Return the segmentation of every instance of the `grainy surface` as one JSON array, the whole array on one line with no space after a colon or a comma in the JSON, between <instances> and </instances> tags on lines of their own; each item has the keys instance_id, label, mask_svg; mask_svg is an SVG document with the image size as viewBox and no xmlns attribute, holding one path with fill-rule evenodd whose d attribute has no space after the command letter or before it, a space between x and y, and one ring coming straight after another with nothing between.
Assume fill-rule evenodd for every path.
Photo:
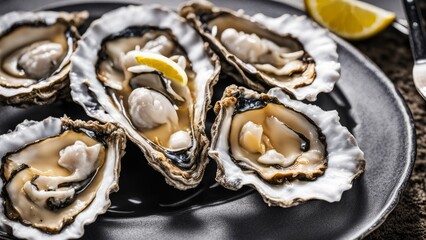
<instances>
[{"instance_id":1,"label":"grainy surface","mask_svg":"<svg viewBox=\"0 0 426 240\"><path fill-rule=\"evenodd\" d=\"M417 155L415 164L412 175L398 205L382 226L367 237L367 239L426 239L426 103L416 91L412 78L413 59L412 58L408 38L400 33L393 29L388 29L380 34L368 40L354 43L354 45L378 65L386 74L396 86L406 101L413 115L415 121L417 140Z\"/></svg>"},{"instance_id":2,"label":"grainy surface","mask_svg":"<svg viewBox=\"0 0 426 240\"><path fill-rule=\"evenodd\" d=\"M393 29L389 29L384 32L366 41L358 42L353 44L376 63L386 74L397 87L404 97L413 113L416 124L418 149L417 150L417 160L410 180L399 204L382 226L367 237L368 240L373 239L426 239L426 137L425 132L426 118L426 104L417 93L414 87L411 74L413 63L407 37L399 33ZM0 0L2 7L1 12L5 12L19 9L15 6L21 6L20 10L28 10L40 7L54 0L39 0L35 1L17 0ZM104 228L98 229L93 224L91 229L95 236L104 236L105 232ZM192 221L193 231L198 227L202 228L203 224L197 221ZM172 222L173 230L179 229L179 224ZM110 222L101 222L105 226L109 226ZM235 226L240 226L241 222L238 220ZM232 232L241 233L237 231L233 228ZM189 220L199 220L194 217ZM176 221L181 224L184 221ZM252 231L246 231L249 233L255 233ZM280 217L279 213L274 215ZM256 220L259 217L255 215ZM275 213L270 210L271 214ZM93 230L98 230L99 233Z\"/></svg>"}]
</instances>

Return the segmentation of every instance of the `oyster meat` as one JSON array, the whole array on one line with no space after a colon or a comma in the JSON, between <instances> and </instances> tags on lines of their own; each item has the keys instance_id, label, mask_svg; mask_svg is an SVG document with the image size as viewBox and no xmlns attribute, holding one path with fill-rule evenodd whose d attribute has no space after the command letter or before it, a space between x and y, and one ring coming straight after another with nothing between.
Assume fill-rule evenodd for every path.
<instances>
[{"instance_id":1,"label":"oyster meat","mask_svg":"<svg viewBox=\"0 0 426 240\"><path fill-rule=\"evenodd\" d=\"M11 12L0 17L0 103L24 107L30 105L39 105L53 102L64 91L61 91L69 85L68 75L70 66L70 58L76 47L79 36L76 26L81 25L87 18L89 14L85 11L72 13L45 11L39 12Z\"/></svg>"},{"instance_id":2,"label":"oyster meat","mask_svg":"<svg viewBox=\"0 0 426 240\"><path fill-rule=\"evenodd\" d=\"M224 72L232 76L238 81L252 89L263 92L272 87L279 87L299 100L306 99L310 101L315 101L317 96L320 92L330 92L333 88L340 75L340 66L338 62L337 47L333 40L328 36L328 32L303 16L296 16L285 14L277 18L271 18L259 13L253 16L244 15L242 11L235 12L229 9L219 8L206 1L189 1L180 8L180 14L189 20L194 26L211 45L212 49L220 56L223 63Z\"/></svg>"},{"instance_id":3,"label":"oyster meat","mask_svg":"<svg viewBox=\"0 0 426 240\"><path fill-rule=\"evenodd\" d=\"M205 124L206 114L212 94L212 86L217 81L220 68L217 58L208 48L196 31L182 18L174 12L165 8L147 5L125 7L107 13L93 23L84 35L72 59L70 78L73 100L85 108L87 114L103 122L116 122L124 128L129 138L140 147L151 166L165 176L166 182L179 189L194 188L201 180L208 160L207 155L208 140L205 134Z\"/></svg>"},{"instance_id":4,"label":"oyster meat","mask_svg":"<svg viewBox=\"0 0 426 240\"><path fill-rule=\"evenodd\" d=\"M333 111L327 112L314 105L310 105L291 99L280 88L273 88L266 94L260 94L242 87L231 85L225 91L223 98L216 103L215 110L217 117L212 128L212 141L209 155L217 162L218 168L216 179L224 187L235 190L247 185L254 187L268 204L289 207L311 199L319 199L331 202L339 201L343 192L351 188L353 180L363 172L365 163L362 152L359 148L355 139L345 127L341 126L338 120L337 112Z\"/></svg>"},{"instance_id":5,"label":"oyster meat","mask_svg":"<svg viewBox=\"0 0 426 240\"><path fill-rule=\"evenodd\" d=\"M92 223L99 214L105 213L110 205L109 194L118 190L118 181L120 170L120 159L124 153L125 143L125 134L123 130L110 122L104 125L92 121L86 122L79 120L74 121L65 117L59 119L50 117L40 122L32 121L27 121L17 126L16 130L0 136L1 180L2 192L0 210L0 221L7 231L19 238L34 239L65 239L82 237L84 230L84 225Z\"/></svg>"}]
</instances>

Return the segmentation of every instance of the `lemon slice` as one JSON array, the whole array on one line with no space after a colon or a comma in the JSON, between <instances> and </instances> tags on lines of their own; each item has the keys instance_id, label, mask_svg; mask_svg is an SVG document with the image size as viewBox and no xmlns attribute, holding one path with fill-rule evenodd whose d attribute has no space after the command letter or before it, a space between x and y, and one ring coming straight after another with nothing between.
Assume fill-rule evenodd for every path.
<instances>
[{"instance_id":1,"label":"lemon slice","mask_svg":"<svg viewBox=\"0 0 426 240\"><path fill-rule=\"evenodd\" d=\"M153 53L147 52L142 52L135 57L138 64L145 65L154 69L160 72L167 78L171 80L175 81L184 86L187 86L188 78L184 69L175 62L168 58L160 54Z\"/></svg>"},{"instance_id":2,"label":"lemon slice","mask_svg":"<svg viewBox=\"0 0 426 240\"><path fill-rule=\"evenodd\" d=\"M310 16L316 21L329 29L338 35L351 40L357 40L364 39L376 34L386 28L395 18L395 14L367 3L356 0L305 0L305 6Z\"/></svg>"}]
</instances>

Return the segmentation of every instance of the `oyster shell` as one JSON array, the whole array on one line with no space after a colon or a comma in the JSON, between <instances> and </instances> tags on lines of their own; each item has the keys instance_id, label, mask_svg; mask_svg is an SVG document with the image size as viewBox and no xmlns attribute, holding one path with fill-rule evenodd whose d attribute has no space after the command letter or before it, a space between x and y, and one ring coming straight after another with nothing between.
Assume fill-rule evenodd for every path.
<instances>
[{"instance_id":1,"label":"oyster shell","mask_svg":"<svg viewBox=\"0 0 426 240\"><path fill-rule=\"evenodd\" d=\"M212 140L209 154L217 163L218 167L216 179L223 186L230 189L236 190L245 185L255 188L262 196L266 203L283 207L290 207L311 199L318 199L332 202L340 200L342 193L352 187L352 181L364 171L363 153L359 148L355 139L346 128L339 124L337 112L333 111L326 112L315 106L292 100L280 88L273 88L266 94L261 94L245 88L232 85L227 88L222 99L216 103L215 110L217 117L212 128Z\"/></svg>"},{"instance_id":2,"label":"oyster shell","mask_svg":"<svg viewBox=\"0 0 426 240\"><path fill-rule=\"evenodd\" d=\"M208 48L196 31L182 18L173 11L157 6L144 5L124 7L105 14L91 25L84 35L73 57L70 76L73 100L84 107L88 115L104 122L115 122L124 128L129 138L140 147L150 165L165 176L167 183L182 190L194 187L201 181L208 160L207 155L208 140L205 134L205 119L212 95L212 87L217 81L220 68L217 58ZM138 62L146 54L155 55L156 59L161 59L175 69L180 69L188 79L188 84L185 86L167 77L166 73Z\"/></svg>"},{"instance_id":3,"label":"oyster shell","mask_svg":"<svg viewBox=\"0 0 426 240\"><path fill-rule=\"evenodd\" d=\"M24 107L30 105L39 105L53 102L65 87L69 86L69 81L68 76L70 65L70 58L76 47L79 36L76 26L80 25L87 19L88 15L87 11L73 13L44 11L39 12L11 12L0 17L0 103Z\"/></svg>"},{"instance_id":4,"label":"oyster shell","mask_svg":"<svg viewBox=\"0 0 426 240\"><path fill-rule=\"evenodd\" d=\"M329 37L328 32L311 21L305 16L297 16L285 14L277 18L271 18L259 13L253 16L244 15L242 11L235 12L229 9L219 8L206 1L191 1L180 7L180 14L189 20L226 64L222 66L226 74L233 76L238 81L252 89L263 92L272 87L279 87L299 100L315 101L317 96L321 92L330 92L333 88L340 75L340 66L338 62L337 47L333 40Z\"/></svg>"},{"instance_id":5,"label":"oyster shell","mask_svg":"<svg viewBox=\"0 0 426 240\"><path fill-rule=\"evenodd\" d=\"M0 221L6 230L18 238L33 239L60 239L79 238L84 234L84 225L94 222L99 214L105 213L110 205L109 194L118 190L118 181L120 170L120 159L124 153L125 143L125 135L123 130L110 122L104 125L92 121L86 122L79 120L74 121L66 117L59 119L50 117L40 122L32 121L26 121L16 127L15 131L0 136L1 181L2 190L0 210Z\"/></svg>"}]
</instances>

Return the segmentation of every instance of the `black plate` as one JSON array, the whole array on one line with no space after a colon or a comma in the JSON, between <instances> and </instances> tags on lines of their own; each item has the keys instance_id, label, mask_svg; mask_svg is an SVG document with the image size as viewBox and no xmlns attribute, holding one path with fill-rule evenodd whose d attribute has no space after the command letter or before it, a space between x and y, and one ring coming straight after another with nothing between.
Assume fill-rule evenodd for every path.
<instances>
[{"instance_id":1,"label":"black plate","mask_svg":"<svg viewBox=\"0 0 426 240\"><path fill-rule=\"evenodd\" d=\"M268 239L272 238L289 239L339 239L362 238L379 226L396 205L410 175L415 157L415 137L413 120L405 103L393 85L380 69L345 41L335 37L342 66L342 77L331 94L320 94L317 104L327 110L334 109L338 111L343 125L347 126L356 137L367 161L366 172L355 183L352 189L344 193L341 201L336 203L313 201L287 209L276 207L268 207L257 193L247 188L236 192L227 190L214 183L215 165L214 161L208 166L203 182L195 190L179 191L165 184L163 177L148 166L140 151L133 144L128 143L127 153L122 161L122 174L120 180L120 191L112 195L112 208L104 215L100 216L95 223L86 227L85 239L174 239L178 238L235 239ZM72 103L60 102L54 104L26 109L18 109L10 107L0 107L0 133L4 133L25 119L41 120L49 116L61 116L65 114L73 118L87 119L81 107ZM248 0L219 0L214 2L218 5L235 9L242 8L248 13L262 12L271 16L278 16L284 13L304 14L298 10L277 2ZM42 9L48 9L72 11L85 9L91 12L92 20L105 12L127 4L107 2L80 2L55 3ZM0 2L1 11L35 8L55 0L46 0L30 3L18 0ZM222 80L215 89L216 98L220 97L222 91L227 83ZM176 8L180 1L171 1L161 0L155 2ZM215 116L210 113L208 117L209 125ZM143 1L143 3L153 3L153 1Z\"/></svg>"}]
</instances>

